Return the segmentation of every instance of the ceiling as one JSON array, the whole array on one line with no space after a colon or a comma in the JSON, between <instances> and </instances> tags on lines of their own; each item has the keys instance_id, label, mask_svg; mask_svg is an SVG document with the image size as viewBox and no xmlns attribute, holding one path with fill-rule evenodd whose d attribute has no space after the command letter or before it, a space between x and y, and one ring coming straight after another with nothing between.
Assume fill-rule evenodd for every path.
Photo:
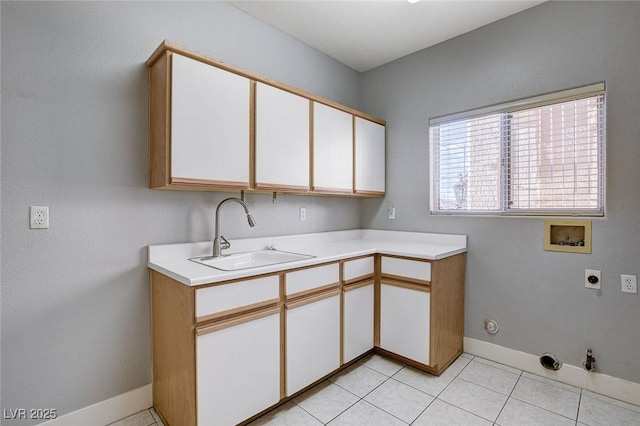
<instances>
[{"instance_id":1,"label":"ceiling","mask_svg":"<svg viewBox=\"0 0 640 426\"><path fill-rule=\"evenodd\" d=\"M544 0L477 0L473 1L455 0L425 0L412 4L405 0L388 0L368 1L364 0L334 1L274 1L264 0L260 1L228 1L231 5L313 47L357 71L366 71L404 56L462 34L544 2Z\"/></svg>"}]
</instances>

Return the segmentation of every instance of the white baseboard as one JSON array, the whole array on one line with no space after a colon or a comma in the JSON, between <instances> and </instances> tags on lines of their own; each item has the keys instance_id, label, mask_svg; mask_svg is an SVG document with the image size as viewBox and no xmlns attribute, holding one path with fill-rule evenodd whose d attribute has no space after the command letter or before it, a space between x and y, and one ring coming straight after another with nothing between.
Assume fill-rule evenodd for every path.
<instances>
[{"instance_id":1,"label":"white baseboard","mask_svg":"<svg viewBox=\"0 0 640 426\"><path fill-rule=\"evenodd\" d=\"M131 415L151 407L152 405L152 383L81 409L64 415L52 420L42 423L42 425L53 426L104 426Z\"/></svg>"},{"instance_id":2,"label":"white baseboard","mask_svg":"<svg viewBox=\"0 0 640 426\"><path fill-rule=\"evenodd\" d=\"M502 364L590 391L632 404L640 406L640 384L595 372L587 372L582 367L564 364L561 369L556 371L548 370L541 366L539 360L539 355L534 355L518 351L472 338L464 337L464 352L494 361Z\"/></svg>"}]
</instances>

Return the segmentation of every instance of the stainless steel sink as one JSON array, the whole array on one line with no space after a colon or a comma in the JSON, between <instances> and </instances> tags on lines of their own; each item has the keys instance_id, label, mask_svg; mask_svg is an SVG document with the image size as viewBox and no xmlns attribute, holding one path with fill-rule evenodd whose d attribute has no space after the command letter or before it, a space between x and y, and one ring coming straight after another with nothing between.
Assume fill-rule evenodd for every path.
<instances>
[{"instance_id":1,"label":"stainless steel sink","mask_svg":"<svg viewBox=\"0 0 640 426\"><path fill-rule=\"evenodd\" d=\"M191 261L217 269L225 271L231 271L247 269L289 262L308 259L316 256L297 253L268 249L263 250L237 253L215 257L202 257L190 258Z\"/></svg>"}]
</instances>

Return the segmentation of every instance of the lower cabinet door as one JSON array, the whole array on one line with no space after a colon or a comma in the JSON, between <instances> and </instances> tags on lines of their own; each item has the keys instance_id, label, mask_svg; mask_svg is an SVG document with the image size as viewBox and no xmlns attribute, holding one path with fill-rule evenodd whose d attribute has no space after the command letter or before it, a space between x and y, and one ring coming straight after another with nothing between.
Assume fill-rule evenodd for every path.
<instances>
[{"instance_id":1,"label":"lower cabinet door","mask_svg":"<svg viewBox=\"0 0 640 426\"><path fill-rule=\"evenodd\" d=\"M344 296L344 363L348 362L371 349L374 345L373 337L374 333L374 286L372 282L371 284L353 289L345 289Z\"/></svg>"},{"instance_id":2,"label":"lower cabinet door","mask_svg":"<svg viewBox=\"0 0 640 426\"><path fill-rule=\"evenodd\" d=\"M340 367L340 295L337 294L327 298L287 309L286 332L286 371L287 383L286 390L287 396L291 395Z\"/></svg>"},{"instance_id":3,"label":"lower cabinet door","mask_svg":"<svg viewBox=\"0 0 640 426\"><path fill-rule=\"evenodd\" d=\"M380 331L380 344L381 348L424 364L429 366L430 320L430 292L415 290L393 285L388 285L381 282Z\"/></svg>"},{"instance_id":4,"label":"lower cabinet door","mask_svg":"<svg viewBox=\"0 0 640 426\"><path fill-rule=\"evenodd\" d=\"M197 372L197 418L199 426L221 426L234 425L254 415L278 402L280 398L280 318L278 312L274 314L247 322L199 335L196 340Z\"/></svg>"}]
</instances>

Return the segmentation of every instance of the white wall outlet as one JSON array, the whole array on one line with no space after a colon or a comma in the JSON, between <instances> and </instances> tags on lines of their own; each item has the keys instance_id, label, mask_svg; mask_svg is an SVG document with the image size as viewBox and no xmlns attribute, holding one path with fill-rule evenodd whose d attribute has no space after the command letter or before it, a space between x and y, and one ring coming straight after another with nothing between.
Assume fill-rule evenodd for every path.
<instances>
[{"instance_id":1,"label":"white wall outlet","mask_svg":"<svg viewBox=\"0 0 640 426\"><path fill-rule=\"evenodd\" d=\"M637 275L629 275L621 274L621 291L624 293L632 293L637 294L638 290L637 289Z\"/></svg>"},{"instance_id":2,"label":"white wall outlet","mask_svg":"<svg viewBox=\"0 0 640 426\"><path fill-rule=\"evenodd\" d=\"M389 208L388 213L388 219L392 219L391 220L395 219L395 208L392 204Z\"/></svg>"},{"instance_id":3,"label":"white wall outlet","mask_svg":"<svg viewBox=\"0 0 640 426\"><path fill-rule=\"evenodd\" d=\"M30 206L30 229L49 229L49 206Z\"/></svg>"},{"instance_id":4,"label":"white wall outlet","mask_svg":"<svg viewBox=\"0 0 640 426\"><path fill-rule=\"evenodd\" d=\"M592 289L601 289L601 271L597 270L585 269L585 287Z\"/></svg>"},{"instance_id":5,"label":"white wall outlet","mask_svg":"<svg viewBox=\"0 0 640 426\"><path fill-rule=\"evenodd\" d=\"M307 215L306 209L305 207L301 207L299 210L299 220L302 221L306 221Z\"/></svg>"}]
</instances>

